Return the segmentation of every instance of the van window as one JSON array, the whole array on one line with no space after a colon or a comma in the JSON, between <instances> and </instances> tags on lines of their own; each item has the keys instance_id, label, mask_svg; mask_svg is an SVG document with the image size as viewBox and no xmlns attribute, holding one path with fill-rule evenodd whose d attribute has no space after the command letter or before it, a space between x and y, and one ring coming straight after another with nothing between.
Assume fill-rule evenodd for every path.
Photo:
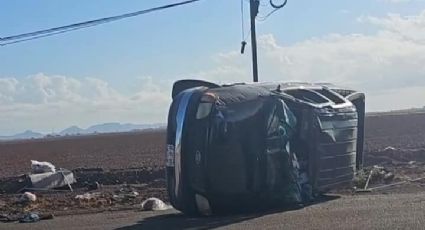
<instances>
[{"instance_id":1,"label":"van window","mask_svg":"<svg viewBox=\"0 0 425 230\"><path fill-rule=\"evenodd\" d=\"M298 99L308 102L317 104L328 103L329 101L324 97L317 93L313 91L302 89L296 89L292 90L287 90L284 92Z\"/></svg>"},{"instance_id":2,"label":"van window","mask_svg":"<svg viewBox=\"0 0 425 230\"><path fill-rule=\"evenodd\" d=\"M196 119L202 119L206 117L210 114L212 107L213 104L208 102L201 102L198 107L198 109L196 115Z\"/></svg>"},{"instance_id":3,"label":"van window","mask_svg":"<svg viewBox=\"0 0 425 230\"><path fill-rule=\"evenodd\" d=\"M320 89L316 90L313 90L324 96L332 101L336 104L343 104L345 101L333 93L328 90L324 89Z\"/></svg>"}]
</instances>

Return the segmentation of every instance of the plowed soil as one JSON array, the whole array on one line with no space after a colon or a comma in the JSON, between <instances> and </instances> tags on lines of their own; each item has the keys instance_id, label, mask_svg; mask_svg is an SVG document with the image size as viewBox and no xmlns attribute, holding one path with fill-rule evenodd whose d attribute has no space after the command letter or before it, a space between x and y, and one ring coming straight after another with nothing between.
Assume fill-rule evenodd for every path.
<instances>
[{"instance_id":1,"label":"plowed soil","mask_svg":"<svg viewBox=\"0 0 425 230\"><path fill-rule=\"evenodd\" d=\"M31 163L30 160L47 161L52 162L55 166L68 169L85 168L120 169L139 168L148 169L146 170L162 167L164 161L165 131L159 131L133 132L126 133L106 134L45 139L9 142L0 142L0 177L14 176L29 172Z\"/></svg>"},{"instance_id":2,"label":"plowed soil","mask_svg":"<svg viewBox=\"0 0 425 230\"><path fill-rule=\"evenodd\" d=\"M367 116L365 123L365 153L371 153L376 152L384 149L389 146L402 149L417 149L425 147L425 113L419 113L415 114L384 115L380 116Z\"/></svg>"},{"instance_id":3,"label":"plowed soil","mask_svg":"<svg viewBox=\"0 0 425 230\"><path fill-rule=\"evenodd\" d=\"M48 161L59 167L72 170L79 169L92 169L105 173L85 175L91 182L98 181L106 185L103 189L102 198L106 203L91 204L87 207L76 202L73 198L76 194L81 194L87 191L83 186L72 193L62 194L51 194L37 193L41 197L34 209L57 213L75 212L82 209L105 210L138 207L141 201L149 196L155 196L167 201L164 179L165 145L165 130L68 137L8 142L0 142L0 179L8 177L18 176L30 172L30 160ZM365 157L366 173L372 165L377 164L383 166L389 171L396 175L394 181L408 180L425 176L425 114L374 115L366 117L365 146ZM142 195L127 202L121 203L111 198L122 185L127 183L136 185L135 190ZM14 203L18 199L18 195L6 194L8 195L0 195L0 211L12 211L17 207ZM407 186L396 186L394 191L398 189L403 192L422 190L422 185L417 184L416 188ZM124 175L132 175L132 181L124 181L130 177ZM107 179L105 175L112 175Z\"/></svg>"},{"instance_id":4,"label":"plowed soil","mask_svg":"<svg viewBox=\"0 0 425 230\"><path fill-rule=\"evenodd\" d=\"M59 167L70 169L82 168L127 169L133 168L154 169L162 168L165 160L165 130L153 131L95 135L21 141L9 142L0 142L0 178L27 173L30 169L30 160L48 161ZM413 114L370 116L366 117L365 144L366 166L368 163L367 158L376 156L397 159L405 157L404 161L411 160L425 160L425 154L402 152L392 152L385 156L382 152L385 148L390 147L405 150L419 150L425 148L425 113L421 114Z\"/></svg>"}]
</instances>

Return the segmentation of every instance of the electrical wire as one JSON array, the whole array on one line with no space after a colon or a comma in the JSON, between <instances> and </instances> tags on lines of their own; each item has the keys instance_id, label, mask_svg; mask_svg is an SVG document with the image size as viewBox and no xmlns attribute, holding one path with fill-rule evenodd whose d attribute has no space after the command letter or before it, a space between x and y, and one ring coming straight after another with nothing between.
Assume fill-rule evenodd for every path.
<instances>
[{"instance_id":1,"label":"electrical wire","mask_svg":"<svg viewBox=\"0 0 425 230\"><path fill-rule=\"evenodd\" d=\"M264 16L260 17L256 17L258 18L255 20L260 21L264 21L266 20L273 14L280 9L277 9L279 8L275 9L274 9L270 12Z\"/></svg>"},{"instance_id":2,"label":"electrical wire","mask_svg":"<svg viewBox=\"0 0 425 230\"><path fill-rule=\"evenodd\" d=\"M280 5L273 2L273 0L270 0L270 4L274 9L264 16L262 17L260 17L256 20L259 21L264 21L266 20L273 14L277 11L285 6L286 6L287 2L287 0L283 0L285 1L281 4Z\"/></svg>"},{"instance_id":3,"label":"electrical wire","mask_svg":"<svg viewBox=\"0 0 425 230\"><path fill-rule=\"evenodd\" d=\"M246 41L251 34L251 28L246 35L243 40Z\"/></svg>"},{"instance_id":4,"label":"electrical wire","mask_svg":"<svg viewBox=\"0 0 425 230\"><path fill-rule=\"evenodd\" d=\"M93 25L89 25L73 28L72 28L65 30L54 32L47 34L40 35L27 38L23 38L18 40L13 40L9 42L3 43L0 44L0 46L4 46L18 43L28 41L34 40L42 38L56 35L72 31L85 28L95 26L99 24L91 24Z\"/></svg>"},{"instance_id":5,"label":"electrical wire","mask_svg":"<svg viewBox=\"0 0 425 230\"><path fill-rule=\"evenodd\" d=\"M244 40L245 36L245 30L244 15L244 0L241 0L241 24L242 36L242 40Z\"/></svg>"},{"instance_id":6,"label":"electrical wire","mask_svg":"<svg viewBox=\"0 0 425 230\"><path fill-rule=\"evenodd\" d=\"M276 4L272 1L274 0L270 0L270 4L273 8L278 9L282 8L287 4L287 0L283 0L285 1L283 3L279 5L280 4Z\"/></svg>"},{"instance_id":7,"label":"electrical wire","mask_svg":"<svg viewBox=\"0 0 425 230\"><path fill-rule=\"evenodd\" d=\"M68 25L64 26L57 27L26 33L4 37L0 39L0 46L3 46L17 43L41 38L55 35L72 31L80 29L99 25L123 19L153 12L179 6L188 4L196 2L201 0L189 0L185 1L152 8L124 14L115 16L102 18Z\"/></svg>"},{"instance_id":8,"label":"electrical wire","mask_svg":"<svg viewBox=\"0 0 425 230\"><path fill-rule=\"evenodd\" d=\"M250 36L251 34L251 28L248 33L248 34L245 35L245 24L244 7L244 1L247 1L245 0L241 0L241 27L242 33L241 40L242 38L241 47L241 54L244 54L247 43L246 41L249 35Z\"/></svg>"}]
</instances>

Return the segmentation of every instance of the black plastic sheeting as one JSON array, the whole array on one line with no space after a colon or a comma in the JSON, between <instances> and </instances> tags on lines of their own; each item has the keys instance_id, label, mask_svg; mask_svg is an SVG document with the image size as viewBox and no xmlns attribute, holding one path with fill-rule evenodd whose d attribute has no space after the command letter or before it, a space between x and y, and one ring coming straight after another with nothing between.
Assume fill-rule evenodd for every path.
<instances>
[{"instance_id":1,"label":"black plastic sheeting","mask_svg":"<svg viewBox=\"0 0 425 230\"><path fill-rule=\"evenodd\" d=\"M330 85L301 83L287 84L239 84L221 87L210 83L204 86L202 82L186 81L176 83L173 92L174 99L170 110L167 141L167 181L171 204L183 212L193 212L196 208L195 196L201 196L208 201L210 208L216 210L233 206L267 204L288 204L310 202L316 194L352 180L357 166L361 168L363 144L364 95L351 90Z\"/></svg>"}]
</instances>

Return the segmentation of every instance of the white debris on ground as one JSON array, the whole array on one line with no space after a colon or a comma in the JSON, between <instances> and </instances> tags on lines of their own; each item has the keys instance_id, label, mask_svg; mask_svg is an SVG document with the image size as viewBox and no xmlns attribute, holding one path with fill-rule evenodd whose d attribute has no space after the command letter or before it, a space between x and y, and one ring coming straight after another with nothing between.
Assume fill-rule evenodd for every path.
<instances>
[{"instance_id":1,"label":"white debris on ground","mask_svg":"<svg viewBox=\"0 0 425 230\"><path fill-rule=\"evenodd\" d=\"M139 193L135 191L133 191L128 193L118 194L119 195L115 194L113 195L113 199L117 201L121 201L130 200L135 198L140 195L139 194Z\"/></svg>"},{"instance_id":2,"label":"white debris on ground","mask_svg":"<svg viewBox=\"0 0 425 230\"><path fill-rule=\"evenodd\" d=\"M35 202L37 199L36 195L32 193L28 192L23 193L19 199L20 202L24 203Z\"/></svg>"},{"instance_id":3,"label":"white debris on ground","mask_svg":"<svg viewBox=\"0 0 425 230\"><path fill-rule=\"evenodd\" d=\"M385 167L376 165L374 165L372 171L371 170L372 175L371 176L373 180L378 181L383 180L384 183L388 183L392 181L393 180L395 176L392 172L388 171Z\"/></svg>"},{"instance_id":4,"label":"white debris on ground","mask_svg":"<svg viewBox=\"0 0 425 230\"><path fill-rule=\"evenodd\" d=\"M384 151L395 151L398 149L396 148L391 146L387 146L389 147L384 148Z\"/></svg>"},{"instance_id":5,"label":"white debris on ground","mask_svg":"<svg viewBox=\"0 0 425 230\"><path fill-rule=\"evenodd\" d=\"M93 200L101 196L101 193L95 192L97 193L85 193L82 195L77 195L76 194L75 199L82 201L88 201Z\"/></svg>"},{"instance_id":6,"label":"white debris on ground","mask_svg":"<svg viewBox=\"0 0 425 230\"><path fill-rule=\"evenodd\" d=\"M67 186L71 189L70 185L76 182L74 175L71 171L65 169L61 169L57 171L53 173L53 172L34 174L29 175L30 180L33 188L42 189L49 189L60 188L66 186Z\"/></svg>"},{"instance_id":7,"label":"white debris on ground","mask_svg":"<svg viewBox=\"0 0 425 230\"><path fill-rule=\"evenodd\" d=\"M72 184L76 182L76 180L73 173L69 170L60 168L58 170L51 162L42 162L34 160L31 160L31 174L27 176L30 177L31 187L37 189L42 189L46 190L68 186L68 187L72 192Z\"/></svg>"},{"instance_id":8,"label":"white debris on ground","mask_svg":"<svg viewBox=\"0 0 425 230\"><path fill-rule=\"evenodd\" d=\"M55 167L52 163L48 162L42 162L34 160L31 160L31 173L34 174L46 173L51 172L49 173L54 173L56 172L56 168Z\"/></svg>"},{"instance_id":9,"label":"white debris on ground","mask_svg":"<svg viewBox=\"0 0 425 230\"><path fill-rule=\"evenodd\" d=\"M149 198L141 203L142 208L141 206L142 211L162 211L166 210L171 209L171 206L166 204L161 200L157 198L155 198L151 197L153 198Z\"/></svg>"},{"instance_id":10,"label":"white debris on ground","mask_svg":"<svg viewBox=\"0 0 425 230\"><path fill-rule=\"evenodd\" d=\"M409 165L413 165L417 163L416 161L409 161L408 163Z\"/></svg>"}]
</instances>

